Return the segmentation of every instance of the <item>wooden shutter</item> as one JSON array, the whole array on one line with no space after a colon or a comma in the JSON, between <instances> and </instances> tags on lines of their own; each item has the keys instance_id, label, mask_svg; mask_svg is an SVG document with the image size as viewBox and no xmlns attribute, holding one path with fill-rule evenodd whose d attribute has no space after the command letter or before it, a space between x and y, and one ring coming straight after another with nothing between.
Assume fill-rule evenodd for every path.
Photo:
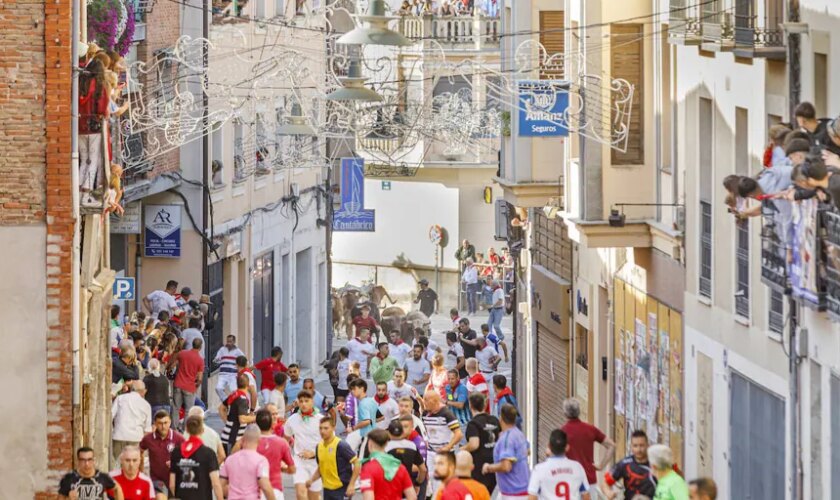
<instances>
[{"instance_id":1,"label":"wooden shutter","mask_svg":"<svg viewBox=\"0 0 840 500\"><path fill-rule=\"evenodd\" d=\"M543 67L540 73L540 79L563 79L564 71L564 39L565 41L564 11L540 11L540 42L546 49L547 59L556 54L562 55L554 58L550 64L546 65L546 61L541 61Z\"/></svg>"},{"instance_id":2,"label":"wooden shutter","mask_svg":"<svg viewBox=\"0 0 840 500\"><path fill-rule=\"evenodd\" d=\"M562 339L537 322L537 370L538 374L537 387L537 449L541 450L545 449L551 431L561 427L565 422L562 409L562 403L568 397L569 363L569 341Z\"/></svg>"},{"instance_id":3,"label":"wooden shutter","mask_svg":"<svg viewBox=\"0 0 840 500\"><path fill-rule=\"evenodd\" d=\"M644 67L643 50L644 44L643 33L644 25L635 23L611 24L611 79L625 79L635 87L632 103L630 107L629 136L627 142L627 149L624 153L612 148L612 165L638 165L644 163ZM616 110L612 106L611 111L612 124L617 122Z\"/></svg>"}]
</instances>

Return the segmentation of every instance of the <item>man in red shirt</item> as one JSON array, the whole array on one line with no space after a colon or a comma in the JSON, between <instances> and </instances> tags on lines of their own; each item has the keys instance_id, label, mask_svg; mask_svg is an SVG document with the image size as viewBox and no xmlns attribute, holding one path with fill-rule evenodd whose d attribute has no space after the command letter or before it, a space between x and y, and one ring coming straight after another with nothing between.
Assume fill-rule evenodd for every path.
<instances>
[{"instance_id":1,"label":"man in red shirt","mask_svg":"<svg viewBox=\"0 0 840 500\"><path fill-rule=\"evenodd\" d=\"M359 333L362 328L367 328L371 333L376 335L376 343L379 344L379 335L380 329L376 319L370 316L370 307L366 304L360 308L361 314L353 318L352 322L355 328L355 336L358 337Z\"/></svg>"},{"instance_id":2,"label":"man in red shirt","mask_svg":"<svg viewBox=\"0 0 840 500\"><path fill-rule=\"evenodd\" d=\"M598 488L596 470L604 470L615 451L615 443L596 427L579 419L580 411L580 404L574 397L564 400L563 409L567 422L561 429L566 433L568 440L568 449L566 455L569 459L579 462L584 468L591 491ZM602 459L598 465L594 465L594 445L597 441L605 448Z\"/></svg>"},{"instance_id":3,"label":"man in red shirt","mask_svg":"<svg viewBox=\"0 0 840 500\"><path fill-rule=\"evenodd\" d=\"M174 383L173 399L174 403L173 414L173 418L176 428L179 428L180 418L180 410L183 406L185 415L195 403L197 391L201 384L205 363L200 354L203 342L201 338L194 338L192 345L194 347L190 350L181 350L176 356L177 366L177 371Z\"/></svg>"},{"instance_id":4,"label":"man in red shirt","mask_svg":"<svg viewBox=\"0 0 840 500\"><path fill-rule=\"evenodd\" d=\"M119 457L120 463L120 469L114 471L110 474L114 480L120 487L122 491L124 500L153 500L156 498L153 484L151 479L140 471L141 463L141 452L136 446L129 446L123 450Z\"/></svg>"},{"instance_id":5,"label":"man in red shirt","mask_svg":"<svg viewBox=\"0 0 840 500\"><path fill-rule=\"evenodd\" d=\"M279 372L287 373L287 368L281 360L283 352L281 347L276 346L272 348L270 357L262 360L253 366L261 372L260 394L264 405L270 401L271 393L275 388L276 384L274 380L274 375Z\"/></svg>"},{"instance_id":6,"label":"man in red shirt","mask_svg":"<svg viewBox=\"0 0 840 500\"><path fill-rule=\"evenodd\" d=\"M181 434L171 428L171 420L167 410L159 410L154 417L154 430L144 436L139 445L141 452L141 463L144 451L149 453L150 474L153 481L160 481L164 484L168 484L169 480L171 452L186 440Z\"/></svg>"},{"instance_id":7,"label":"man in red shirt","mask_svg":"<svg viewBox=\"0 0 840 500\"><path fill-rule=\"evenodd\" d=\"M469 489L455 476L456 464L456 455L452 452L436 453L434 464L434 478L438 481L441 486L435 496L435 500L464 500L468 498L473 499L472 495Z\"/></svg>"},{"instance_id":8,"label":"man in red shirt","mask_svg":"<svg viewBox=\"0 0 840 500\"><path fill-rule=\"evenodd\" d=\"M276 421L270 408L262 408L256 412L256 423L261 432L260 440L256 451L265 457L269 464L269 479L277 499L283 499L283 484L282 473L293 475L296 469L289 444L286 440L274 434L273 427Z\"/></svg>"},{"instance_id":9,"label":"man in red shirt","mask_svg":"<svg viewBox=\"0 0 840 500\"><path fill-rule=\"evenodd\" d=\"M390 438L388 431L381 429L376 429L371 431L366 435L368 443L369 456L363 463L360 476L360 488L364 500L401 500L416 500L417 496L410 475L399 459L385 452L385 448Z\"/></svg>"}]
</instances>

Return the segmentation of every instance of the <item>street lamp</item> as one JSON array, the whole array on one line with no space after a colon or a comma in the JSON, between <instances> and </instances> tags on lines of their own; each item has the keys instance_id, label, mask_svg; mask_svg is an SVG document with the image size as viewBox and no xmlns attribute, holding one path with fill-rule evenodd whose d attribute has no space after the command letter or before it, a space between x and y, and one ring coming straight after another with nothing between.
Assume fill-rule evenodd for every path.
<instances>
[{"instance_id":1,"label":"street lamp","mask_svg":"<svg viewBox=\"0 0 840 500\"><path fill-rule=\"evenodd\" d=\"M283 136L313 136L317 135L316 131L306 123L306 118L303 116L302 109L299 103L295 102L292 106L291 113L287 118L285 124L279 126L276 131L277 134Z\"/></svg>"},{"instance_id":2,"label":"street lamp","mask_svg":"<svg viewBox=\"0 0 840 500\"><path fill-rule=\"evenodd\" d=\"M388 28L388 23L398 17L385 15L386 5L384 0L371 0L366 15L357 16L360 21L367 24L362 27L357 27L337 39L335 43L353 45L411 46L416 42Z\"/></svg>"},{"instance_id":3,"label":"street lamp","mask_svg":"<svg viewBox=\"0 0 840 500\"><path fill-rule=\"evenodd\" d=\"M358 101L375 102L384 100L381 96L371 89L365 87L364 84L367 80L361 73L361 65L359 59L352 59L349 64L347 76L337 78L343 85L327 95L325 99L335 101Z\"/></svg>"}]
</instances>

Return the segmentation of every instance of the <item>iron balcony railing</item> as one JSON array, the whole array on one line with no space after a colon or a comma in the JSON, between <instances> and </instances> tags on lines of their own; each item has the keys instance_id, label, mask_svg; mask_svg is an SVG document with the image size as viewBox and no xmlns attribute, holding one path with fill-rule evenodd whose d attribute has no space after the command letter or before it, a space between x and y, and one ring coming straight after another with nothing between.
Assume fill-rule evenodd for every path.
<instances>
[{"instance_id":1,"label":"iron balcony railing","mask_svg":"<svg viewBox=\"0 0 840 500\"><path fill-rule=\"evenodd\" d=\"M669 39L671 43L683 45L695 45L701 43L701 36L700 15L696 0L670 0Z\"/></svg>"},{"instance_id":2,"label":"iron balcony railing","mask_svg":"<svg viewBox=\"0 0 840 500\"><path fill-rule=\"evenodd\" d=\"M840 214L833 204L826 204L822 206L821 212L818 241L822 244L822 254L818 262L822 263L820 269L824 277L825 307L831 318L835 321L840 321Z\"/></svg>"},{"instance_id":3,"label":"iron balcony railing","mask_svg":"<svg viewBox=\"0 0 840 500\"><path fill-rule=\"evenodd\" d=\"M780 292L785 292L788 287L787 264L787 249L783 241L784 231L777 220L776 213L765 208L762 212L761 223L761 280L769 287Z\"/></svg>"},{"instance_id":4,"label":"iron balcony railing","mask_svg":"<svg viewBox=\"0 0 840 500\"><path fill-rule=\"evenodd\" d=\"M734 34L736 55L748 57L765 57L779 59L785 57L785 39L781 24L784 19L784 8L782 0L765 0L763 15L758 15L757 0L736 0L734 19Z\"/></svg>"}]
</instances>

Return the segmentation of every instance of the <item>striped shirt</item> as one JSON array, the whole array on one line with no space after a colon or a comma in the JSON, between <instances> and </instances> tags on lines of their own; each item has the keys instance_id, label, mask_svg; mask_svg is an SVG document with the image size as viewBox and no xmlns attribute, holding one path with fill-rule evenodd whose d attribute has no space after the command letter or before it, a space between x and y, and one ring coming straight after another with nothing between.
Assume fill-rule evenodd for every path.
<instances>
[{"instance_id":1,"label":"striped shirt","mask_svg":"<svg viewBox=\"0 0 840 500\"><path fill-rule=\"evenodd\" d=\"M447 445L452 439L454 431L459 429L460 425L458 419L450 409L444 407L435 413L427 412L423 415L422 420L426 428L428 435L428 447L433 451L437 451L442 447Z\"/></svg>"},{"instance_id":2,"label":"striped shirt","mask_svg":"<svg viewBox=\"0 0 840 500\"><path fill-rule=\"evenodd\" d=\"M217 353L213 361L219 364L219 374L229 374L236 375L238 372L238 368L236 364L236 357L245 355L237 346L230 350L227 346L222 346Z\"/></svg>"}]
</instances>

